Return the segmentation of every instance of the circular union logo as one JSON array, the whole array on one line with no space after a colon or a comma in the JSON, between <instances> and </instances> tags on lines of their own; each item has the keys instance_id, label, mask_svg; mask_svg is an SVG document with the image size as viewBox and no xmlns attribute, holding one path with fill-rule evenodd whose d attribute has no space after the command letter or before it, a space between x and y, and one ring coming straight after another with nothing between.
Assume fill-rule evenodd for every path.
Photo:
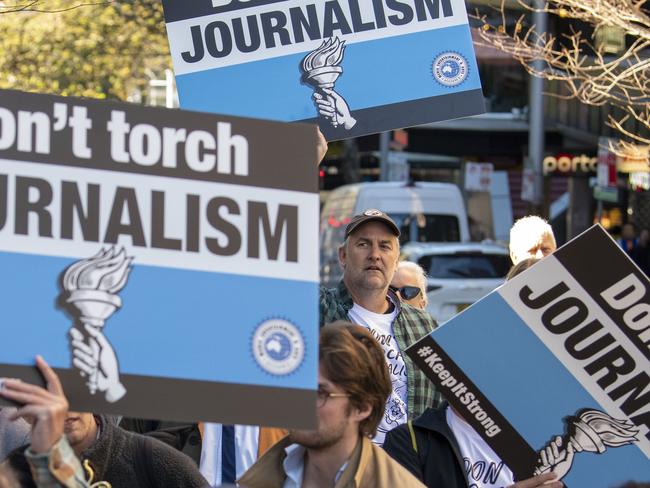
<instances>
[{"instance_id":1,"label":"circular union logo","mask_svg":"<svg viewBox=\"0 0 650 488\"><path fill-rule=\"evenodd\" d=\"M463 56L454 52L446 52L437 56L433 63L432 69L435 79L441 84L445 86L451 87L459 85L467 78L468 72L468 66L467 62Z\"/></svg>"},{"instance_id":2,"label":"circular union logo","mask_svg":"<svg viewBox=\"0 0 650 488\"><path fill-rule=\"evenodd\" d=\"M383 215L383 212L379 211L381 210L373 209L368 209L370 210L366 210L364 213L365 216L379 216Z\"/></svg>"},{"instance_id":3,"label":"circular union logo","mask_svg":"<svg viewBox=\"0 0 650 488\"><path fill-rule=\"evenodd\" d=\"M252 344L253 356L260 367L271 374L280 376L290 374L298 368L303 360L305 352L304 340L298 328L286 320L282 319L271 319L265 321L258 326L252 338Z\"/></svg>"}]
</instances>

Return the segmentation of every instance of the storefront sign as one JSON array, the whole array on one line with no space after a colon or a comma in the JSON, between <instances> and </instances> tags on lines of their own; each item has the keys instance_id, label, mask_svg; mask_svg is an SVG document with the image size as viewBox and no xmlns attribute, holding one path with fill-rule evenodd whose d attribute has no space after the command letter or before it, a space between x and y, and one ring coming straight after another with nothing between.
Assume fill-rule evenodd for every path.
<instances>
[{"instance_id":1,"label":"storefront sign","mask_svg":"<svg viewBox=\"0 0 650 488\"><path fill-rule=\"evenodd\" d=\"M591 157L584 154L576 156L568 155L548 156L543 159L543 173L545 176L550 174L571 176L569 175L588 175L596 173L598 162L598 157Z\"/></svg>"},{"instance_id":2,"label":"storefront sign","mask_svg":"<svg viewBox=\"0 0 650 488\"><path fill-rule=\"evenodd\" d=\"M317 123L328 140L341 139L482 113L485 109L464 0L328 0L324 1L300 0L230 1L222 0L162 0L181 107L188 109L285 121L306 121Z\"/></svg>"},{"instance_id":3,"label":"storefront sign","mask_svg":"<svg viewBox=\"0 0 650 488\"><path fill-rule=\"evenodd\" d=\"M407 352L438 387L443 396L493 449L519 480L552 471L568 486L598 488L617 486L628 480L646 481L650 472L650 299L650 282L601 226L594 226L523 273L517 276L409 348Z\"/></svg>"},{"instance_id":4,"label":"storefront sign","mask_svg":"<svg viewBox=\"0 0 650 488\"><path fill-rule=\"evenodd\" d=\"M315 127L302 124L290 124L0 90L0 301L2 305L0 375L38 381L33 358L40 353L59 372L72 409L158 419L215 421L246 424L313 426L317 371L318 205Z\"/></svg>"}]
</instances>

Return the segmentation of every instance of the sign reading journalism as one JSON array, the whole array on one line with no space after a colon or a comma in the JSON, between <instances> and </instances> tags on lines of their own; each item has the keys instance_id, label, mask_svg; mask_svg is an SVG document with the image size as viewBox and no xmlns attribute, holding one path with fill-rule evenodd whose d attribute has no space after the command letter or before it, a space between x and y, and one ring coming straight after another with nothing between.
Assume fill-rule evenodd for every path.
<instances>
[{"instance_id":1,"label":"sign reading journalism","mask_svg":"<svg viewBox=\"0 0 650 488\"><path fill-rule=\"evenodd\" d=\"M594 226L528 270L514 278L409 348L407 352L435 383L450 403L495 451L520 480L553 470L567 486L598 488L618 486L629 480L646 481L650 472L650 282L600 226ZM481 481L476 476L501 469L497 466L479 468L465 463L470 483Z\"/></svg>"},{"instance_id":2,"label":"sign reading journalism","mask_svg":"<svg viewBox=\"0 0 650 488\"><path fill-rule=\"evenodd\" d=\"M33 365L35 354L42 354L59 373L73 410L175 420L200 420L247 424L313 426L317 374L318 218L316 128L309 126L0 90L0 302L2 310L0 376L40 382Z\"/></svg>"},{"instance_id":3,"label":"sign reading journalism","mask_svg":"<svg viewBox=\"0 0 650 488\"><path fill-rule=\"evenodd\" d=\"M464 0L163 0L168 35L181 106L190 109L286 121L306 121L317 123L328 140L339 139L483 113L484 103Z\"/></svg>"}]
</instances>

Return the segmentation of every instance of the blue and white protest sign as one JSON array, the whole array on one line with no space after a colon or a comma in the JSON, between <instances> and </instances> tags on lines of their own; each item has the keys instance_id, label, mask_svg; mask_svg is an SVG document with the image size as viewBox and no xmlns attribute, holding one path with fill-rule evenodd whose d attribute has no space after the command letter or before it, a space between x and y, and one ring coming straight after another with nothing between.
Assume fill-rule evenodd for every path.
<instances>
[{"instance_id":1,"label":"blue and white protest sign","mask_svg":"<svg viewBox=\"0 0 650 488\"><path fill-rule=\"evenodd\" d=\"M72 409L169 420L208 420L232 423L313 427L317 377L318 215L316 128L309 126L8 91L0 91L0 284L1 324L0 375L37 381L34 359L40 353L60 374Z\"/></svg>"},{"instance_id":2,"label":"blue and white protest sign","mask_svg":"<svg viewBox=\"0 0 650 488\"><path fill-rule=\"evenodd\" d=\"M289 121L307 121L317 123L329 141L483 113L484 103L464 0L163 0L168 35L181 106L188 109Z\"/></svg>"},{"instance_id":3,"label":"blue and white protest sign","mask_svg":"<svg viewBox=\"0 0 650 488\"><path fill-rule=\"evenodd\" d=\"M514 278L408 349L408 353L439 387L449 402L498 454L519 480L552 471L569 487L611 488L630 480L648 481L650 472L650 282L600 226L594 226L520 275ZM483 477L499 470L502 466L475 466L465 463L470 484L483 482Z\"/></svg>"}]
</instances>

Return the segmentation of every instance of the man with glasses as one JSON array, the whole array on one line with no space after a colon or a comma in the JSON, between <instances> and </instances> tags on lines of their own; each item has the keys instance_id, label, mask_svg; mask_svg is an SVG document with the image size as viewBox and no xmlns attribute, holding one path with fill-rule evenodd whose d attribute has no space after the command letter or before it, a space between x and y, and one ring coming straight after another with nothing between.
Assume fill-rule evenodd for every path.
<instances>
[{"instance_id":1,"label":"man with glasses","mask_svg":"<svg viewBox=\"0 0 650 488\"><path fill-rule=\"evenodd\" d=\"M382 444L387 431L405 422L409 418L415 418L431 405L441 404L441 396L427 377L402 351L431 331L437 325L429 314L406 304L401 304L399 298L388 288L397 268L399 255L399 228L387 214L375 209L370 209L352 218L345 231L345 240L339 249L339 260L343 270L343 278L336 289L321 289L320 306L320 326L338 320L349 320L367 328L383 348L393 387L374 440L378 444Z\"/></svg>"},{"instance_id":2,"label":"man with glasses","mask_svg":"<svg viewBox=\"0 0 650 488\"><path fill-rule=\"evenodd\" d=\"M413 262L407 261L400 261L398 265L396 273L391 282L390 289L396 293L400 298L402 302L423 310L427 307L428 299L426 293L426 276L424 271L421 266Z\"/></svg>"},{"instance_id":3,"label":"man with glasses","mask_svg":"<svg viewBox=\"0 0 650 488\"><path fill-rule=\"evenodd\" d=\"M320 336L316 431L295 430L268 451L238 481L238 485L250 488L299 488L303 486L353 488L424 488L419 481L381 449L370 442L382 417L386 400L391 390L391 385L383 351L367 330L362 327L348 323L338 322L322 328Z\"/></svg>"}]
</instances>

